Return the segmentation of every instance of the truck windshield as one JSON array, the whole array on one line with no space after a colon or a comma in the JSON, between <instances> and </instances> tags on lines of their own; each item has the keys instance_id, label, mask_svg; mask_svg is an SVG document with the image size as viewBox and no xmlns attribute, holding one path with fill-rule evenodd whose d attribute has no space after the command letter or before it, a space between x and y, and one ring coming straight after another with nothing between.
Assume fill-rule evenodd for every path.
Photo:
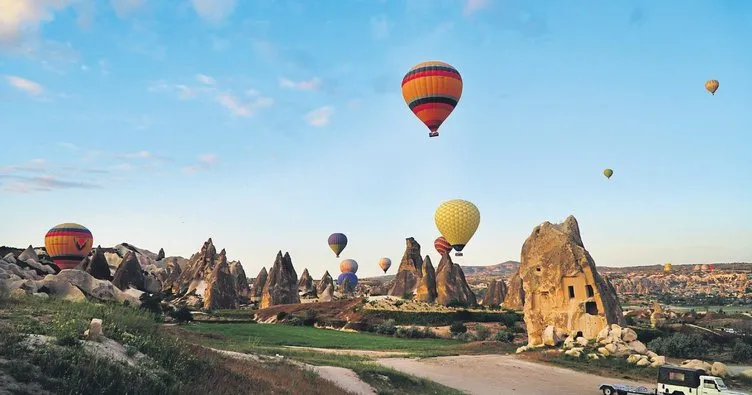
<instances>
[{"instance_id":1,"label":"truck windshield","mask_svg":"<svg viewBox=\"0 0 752 395\"><path fill-rule=\"evenodd\" d=\"M721 390L725 390L729 389L727 387L721 378L716 378L715 381L716 384L718 389Z\"/></svg>"}]
</instances>

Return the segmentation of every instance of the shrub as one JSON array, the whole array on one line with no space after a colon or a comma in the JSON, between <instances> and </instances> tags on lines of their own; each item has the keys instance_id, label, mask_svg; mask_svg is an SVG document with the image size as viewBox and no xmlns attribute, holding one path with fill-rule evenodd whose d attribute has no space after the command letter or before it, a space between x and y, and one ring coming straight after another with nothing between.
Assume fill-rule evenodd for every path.
<instances>
[{"instance_id":1,"label":"shrub","mask_svg":"<svg viewBox=\"0 0 752 395\"><path fill-rule=\"evenodd\" d=\"M485 340L489 337L490 333L490 332L487 327L484 326L480 324L476 324L475 328L475 336L476 336L478 340Z\"/></svg>"},{"instance_id":2,"label":"shrub","mask_svg":"<svg viewBox=\"0 0 752 395\"><path fill-rule=\"evenodd\" d=\"M277 321L281 321L285 319L287 317L288 313L284 311L281 311L276 314Z\"/></svg>"},{"instance_id":3,"label":"shrub","mask_svg":"<svg viewBox=\"0 0 752 395\"><path fill-rule=\"evenodd\" d=\"M1 306L5 304L10 300L10 296L11 292L9 286L5 280L0 280L0 306Z\"/></svg>"},{"instance_id":4,"label":"shrub","mask_svg":"<svg viewBox=\"0 0 752 395\"><path fill-rule=\"evenodd\" d=\"M522 315L512 311L506 311L502 313L486 311L484 312L475 312L464 310L449 312L419 312L393 311L386 311L382 310L376 311L371 310L364 313L367 318L382 319L393 319L397 325L441 326L450 325L455 321L472 322L497 322L511 328L516 323L522 321ZM402 301L396 301L395 306L402 304Z\"/></svg>"},{"instance_id":5,"label":"shrub","mask_svg":"<svg viewBox=\"0 0 752 395\"><path fill-rule=\"evenodd\" d=\"M455 335L458 334L465 333L467 332L467 328L465 324L460 321L456 321L450 325L450 332Z\"/></svg>"},{"instance_id":6,"label":"shrub","mask_svg":"<svg viewBox=\"0 0 752 395\"><path fill-rule=\"evenodd\" d=\"M171 312L172 319L175 319L178 324L182 324L188 322L193 322L193 317L191 311L186 307L181 307Z\"/></svg>"},{"instance_id":7,"label":"shrub","mask_svg":"<svg viewBox=\"0 0 752 395\"><path fill-rule=\"evenodd\" d=\"M732 352L733 359L738 362L746 362L752 359L752 346L741 341L736 343L733 347Z\"/></svg>"},{"instance_id":8,"label":"shrub","mask_svg":"<svg viewBox=\"0 0 752 395\"><path fill-rule=\"evenodd\" d=\"M458 308L465 308L469 307L468 304L455 299L453 300L451 300L447 305L447 307Z\"/></svg>"},{"instance_id":9,"label":"shrub","mask_svg":"<svg viewBox=\"0 0 752 395\"><path fill-rule=\"evenodd\" d=\"M157 294L152 295L145 293L139 298L141 302L140 309L150 312L156 316L160 319L163 313L162 303L163 297Z\"/></svg>"},{"instance_id":10,"label":"shrub","mask_svg":"<svg viewBox=\"0 0 752 395\"><path fill-rule=\"evenodd\" d=\"M502 330L500 330L493 336L493 340L501 342L511 342L514 340L515 336L514 334L508 331Z\"/></svg>"},{"instance_id":11,"label":"shrub","mask_svg":"<svg viewBox=\"0 0 752 395\"><path fill-rule=\"evenodd\" d=\"M461 333L455 335L456 339L462 341L467 342L471 342L476 340L476 338L472 333L468 332L465 332Z\"/></svg>"},{"instance_id":12,"label":"shrub","mask_svg":"<svg viewBox=\"0 0 752 395\"><path fill-rule=\"evenodd\" d=\"M382 322L376 325L373 329L375 333L391 336L395 334L397 330L394 319L390 319Z\"/></svg>"},{"instance_id":13,"label":"shrub","mask_svg":"<svg viewBox=\"0 0 752 395\"><path fill-rule=\"evenodd\" d=\"M401 327L396 330L395 336L399 338L410 338L414 339L431 338L436 338L435 334L429 328L422 329L415 327Z\"/></svg>"},{"instance_id":14,"label":"shrub","mask_svg":"<svg viewBox=\"0 0 752 395\"><path fill-rule=\"evenodd\" d=\"M690 334L676 333L671 336L665 337L660 337L653 340L648 344L648 348L653 350L658 354L671 357L684 358L699 358L703 357L711 346L709 342L705 340L703 336L698 334Z\"/></svg>"},{"instance_id":15,"label":"shrub","mask_svg":"<svg viewBox=\"0 0 752 395\"><path fill-rule=\"evenodd\" d=\"M311 310L307 310L303 319L303 325L306 326L314 326L317 320L317 315L315 311Z\"/></svg>"},{"instance_id":16,"label":"shrub","mask_svg":"<svg viewBox=\"0 0 752 395\"><path fill-rule=\"evenodd\" d=\"M293 326L304 326L304 319L300 317L297 316L293 316L283 322L285 324Z\"/></svg>"}]
</instances>

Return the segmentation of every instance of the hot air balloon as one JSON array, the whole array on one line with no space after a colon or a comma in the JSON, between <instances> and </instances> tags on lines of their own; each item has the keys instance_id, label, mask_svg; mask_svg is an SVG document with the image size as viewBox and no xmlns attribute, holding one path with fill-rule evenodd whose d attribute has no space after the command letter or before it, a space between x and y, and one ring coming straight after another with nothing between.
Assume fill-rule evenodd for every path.
<instances>
[{"instance_id":1,"label":"hot air balloon","mask_svg":"<svg viewBox=\"0 0 752 395\"><path fill-rule=\"evenodd\" d=\"M337 280L337 284L341 286L342 286L346 279L347 280L348 280L350 286L346 291L350 292L353 291L358 283L358 278L355 273L349 272L344 272L339 275Z\"/></svg>"},{"instance_id":2,"label":"hot air balloon","mask_svg":"<svg viewBox=\"0 0 752 395\"><path fill-rule=\"evenodd\" d=\"M613 174L613 170L609 168L608 168L603 171L604 176L606 176L609 180Z\"/></svg>"},{"instance_id":3,"label":"hot air balloon","mask_svg":"<svg viewBox=\"0 0 752 395\"><path fill-rule=\"evenodd\" d=\"M64 223L56 226L49 230L45 237L45 246L47 252L55 264L62 270L75 268L90 253L93 243L93 236L89 229L79 224L71 223Z\"/></svg>"},{"instance_id":4,"label":"hot air balloon","mask_svg":"<svg viewBox=\"0 0 752 395\"><path fill-rule=\"evenodd\" d=\"M383 271L385 274L389 268L390 268L392 263L390 258L384 257L380 259L378 263L379 266Z\"/></svg>"},{"instance_id":5,"label":"hot air balloon","mask_svg":"<svg viewBox=\"0 0 752 395\"><path fill-rule=\"evenodd\" d=\"M348 242L347 238L344 234L340 233L334 233L329 236L328 241L329 246L336 255L338 259L340 254L344 249Z\"/></svg>"},{"instance_id":6,"label":"hot air balloon","mask_svg":"<svg viewBox=\"0 0 752 395\"><path fill-rule=\"evenodd\" d=\"M355 260L351 259L346 259L341 261L340 266L340 270L342 273L349 272L353 273L357 273L358 268L358 264Z\"/></svg>"},{"instance_id":7,"label":"hot air balloon","mask_svg":"<svg viewBox=\"0 0 752 395\"><path fill-rule=\"evenodd\" d=\"M439 237L434 240L434 246L437 252L441 255L447 254L451 252L452 248L451 244L442 236Z\"/></svg>"},{"instance_id":8,"label":"hot air balloon","mask_svg":"<svg viewBox=\"0 0 752 395\"><path fill-rule=\"evenodd\" d=\"M710 92L713 96L719 87L719 82L716 80L708 80L705 84L705 86L706 90Z\"/></svg>"},{"instance_id":9,"label":"hot air balloon","mask_svg":"<svg viewBox=\"0 0 752 395\"><path fill-rule=\"evenodd\" d=\"M455 199L444 202L436 209L435 216L435 223L439 231L452 246L452 248L456 251L455 256L462 256L462 250L472 237L478 228L480 220L480 214L478 208L472 203L468 201L459 199Z\"/></svg>"},{"instance_id":10,"label":"hot air balloon","mask_svg":"<svg viewBox=\"0 0 752 395\"><path fill-rule=\"evenodd\" d=\"M672 264L670 263L665 263L663 267L663 271L667 273L670 273L672 270Z\"/></svg>"},{"instance_id":11,"label":"hot air balloon","mask_svg":"<svg viewBox=\"0 0 752 395\"><path fill-rule=\"evenodd\" d=\"M438 130L457 105L462 93L463 85L460 73L451 65L437 61L429 61L415 65L407 72L402 81L402 93L405 101L411 110L430 130L429 137L435 137L439 135Z\"/></svg>"}]
</instances>

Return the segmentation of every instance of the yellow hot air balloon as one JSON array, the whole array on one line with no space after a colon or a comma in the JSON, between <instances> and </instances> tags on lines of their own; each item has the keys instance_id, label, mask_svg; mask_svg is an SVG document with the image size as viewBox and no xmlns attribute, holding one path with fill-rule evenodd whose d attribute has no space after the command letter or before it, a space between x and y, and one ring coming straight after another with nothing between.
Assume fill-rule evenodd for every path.
<instances>
[{"instance_id":1,"label":"yellow hot air balloon","mask_svg":"<svg viewBox=\"0 0 752 395\"><path fill-rule=\"evenodd\" d=\"M669 273L672 271L672 264L670 263L665 263L663 267L664 272Z\"/></svg>"},{"instance_id":2,"label":"yellow hot air balloon","mask_svg":"<svg viewBox=\"0 0 752 395\"><path fill-rule=\"evenodd\" d=\"M716 80L709 80L705 83L705 87L713 96L719 87L719 82Z\"/></svg>"},{"instance_id":3,"label":"yellow hot air balloon","mask_svg":"<svg viewBox=\"0 0 752 395\"><path fill-rule=\"evenodd\" d=\"M606 176L609 180L613 174L613 170L609 168L608 168L603 171L604 176Z\"/></svg>"},{"instance_id":4,"label":"yellow hot air balloon","mask_svg":"<svg viewBox=\"0 0 752 395\"><path fill-rule=\"evenodd\" d=\"M93 237L91 232L85 227L81 225L73 223L64 223L56 226L49 230L45 237L45 244L46 250L52 260L61 270L75 268L90 253L93 243Z\"/></svg>"},{"instance_id":5,"label":"yellow hot air balloon","mask_svg":"<svg viewBox=\"0 0 752 395\"><path fill-rule=\"evenodd\" d=\"M390 268L392 263L390 258L384 257L380 259L378 263L379 266L383 271L385 274L389 268Z\"/></svg>"},{"instance_id":6,"label":"yellow hot air balloon","mask_svg":"<svg viewBox=\"0 0 752 395\"><path fill-rule=\"evenodd\" d=\"M480 220L480 213L477 207L472 203L468 201L459 199L455 199L444 202L436 209L435 216L435 223L439 231L452 246L456 252L454 256L462 256L462 250L472 237L478 228Z\"/></svg>"}]
</instances>

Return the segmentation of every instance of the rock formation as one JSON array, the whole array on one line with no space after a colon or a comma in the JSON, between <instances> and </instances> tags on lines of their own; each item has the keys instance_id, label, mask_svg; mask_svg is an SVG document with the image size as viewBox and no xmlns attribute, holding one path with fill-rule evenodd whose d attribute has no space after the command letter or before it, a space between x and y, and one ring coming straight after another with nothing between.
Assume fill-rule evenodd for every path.
<instances>
[{"instance_id":1,"label":"rock formation","mask_svg":"<svg viewBox=\"0 0 752 395\"><path fill-rule=\"evenodd\" d=\"M162 292L170 294L173 292L173 286L178 282L180 277L182 273L182 269L177 260L172 260L172 258L165 258L166 266L165 270L166 274L162 280Z\"/></svg>"},{"instance_id":2,"label":"rock formation","mask_svg":"<svg viewBox=\"0 0 752 395\"><path fill-rule=\"evenodd\" d=\"M424 260L422 268L422 276L416 289L415 300L423 302L432 303L437 299L437 293L436 274L429 255L427 255Z\"/></svg>"},{"instance_id":3,"label":"rock formation","mask_svg":"<svg viewBox=\"0 0 752 395\"><path fill-rule=\"evenodd\" d=\"M12 253L5 256L8 260L8 262L13 262L21 268L33 270L39 275L43 276L49 274L54 274L60 271L58 267L52 263L48 256L39 256L37 253L30 244L25 250L18 254L17 260Z\"/></svg>"},{"instance_id":4,"label":"rock formation","mask_svg":"<svg viewBox=\"0 0 752 395\"><path fill-rule=\"evenodd\" d=\"M281 250L279 251L276 258L273 266L268 275L267 281L264 286L260 304L260 308L265 308L276 305L300 303L297 286L298 286L298 279L297 274L293 266L290 255L286 252L283 257Z\"/></svg>"},{"instance_id":5,"label":"rock formation","mask_svg":"<svg viewBox=\"0 0 752 395\"><path fill-rule=\"evenodd\" d=\"M333 299L334 290L334 286L332 282L320 293L319 294L319 302L331 302Z\"/></svg>"},{"instance_id":6,"label":"rock formation","mask_svg":"<svg viewBox=\"0 0 752 395\"><path fill-rule=\"evenodd\" d=\"M507 288L506 283L501 279L490 281L482 303L483 305L489 307L494 306L498 307L503 303L506 298L507 294Z\"/></svg>"},{"instance_id":7,"label":"rock formation","mask_svg":"<svg viewBox=\"0 0 752 395\"><path fill-rule=\"evenodd\" d=\"M141 290L145 289L146 281L145 276L134 251L128 251L114 275L112 282L115 286L121 290L125 290L132 286L134 288Z\"/></svg>"},{"instance_id":8,"label":"rock formation","mask_svg":"<svg viewBox=\"0 0 752 395\"><path fill-rule=\"evenodd\" d=\"M306 268L301 275L298 285L298 293L301 298L317 298L317 291L314 286L314 282L312 278L309 273L308 269Z\"/></svg>"},{"instance_id":9,"label":"rock formation","mask_svg":"<svg viewBox=\"0 0 752 395\"><path fill-rule=\"evenodd\" d=\"M354 291L355 286L351 283L350 278L345 278L339 285L338 290L340 294L341 295L346 297L353 293Z\"/></svg>"},{"instance_id":10,"label":"rock formation","mask_svg":"<svg viewBox=\"0 0 752 395\"><path fill-rule=\"evenodd\" d=\"M237 295L240 301L248 303L247 302L250 297L251 290L248 281L247 277L241 262L237 261L234 261L229 263L230 274L231 273L235 280L235 287Z\"/></svg>"},{"instance_id":11,"label":"rock formation","mask_svg":"<svg viewBox=\"0 0 752 395\"><path fill-rule=\"evenodd\" d=\"M261 270L258 274L254 280L253 286L251 290L251 296L250 298L252 302L259 302L263 294L263 290L266 283L268 277L268 273L266 268L263 266Z\"/></svg>"},{"instance_id":12,"label":"rock formation","mask_svg":"<svg viewBox=\"0 0 752 395\"><path fill-rule=\"evenodd\" d=\"M218 261L214 267L210 276L208 285L204 293L204 309L220 309L237 308L239 299L236 287L236 278L231 271L226 256L224 248L218 257Z\"/></svg>"},{"instance_id":13,"label":"rock formation","mask_svg":"<svg viewBox=\"0 0 752 395\"><path fill-rule=\"evenodd\" d=\"M587 339L595 338L599 332L611 324L625 326L623 314L616 294L596 271L595 262L584 247L577 222L573 216L569 216L562 224L544 223L536 227L523 245L521 255L521 263L519 272L525 294L524 315L529 345L543 344L543 331L549 325L572 336L581 336Z\"/></svg>"},{"instance_id":14,"label":"rock formation","mask_svg":"<svg viewBox=\"0 0 752 395\"><path fill-rule=\"evenodd\" d=\"M475 294L473 293L468 284L461 268L458 264L453 264L450 254L444 254L436 271L436 290L437 292L436 303L444 305L448 305L457 303L468 306L475 305L477 302Z\"/></svg>"},{"instance_id":15,"label":"rock formation","mask_svg":"<svg viewBox=\"0 0 752 395\"><path fill-rule=\"evenodd\" d=\"M165 253L163 248L160 248L155 259L156 261L160 261L164 259L165 257Z\"/></svg>"},{"instance_id":16,"label":"rock formation","mask_svg":"<svg viewBox=\"0 0 752 395\"><path fill-rule=\"evenodd\" d=\"M110 268L104 254L104 250L99 245L92 253L91 255L84 259L78 268L90 274L96 279L109 281L113 280Z\"/></svg>"},{"instance_id":17,"label":"rock formation","mask_svg":"<svg viewBox=\"0 0 752 395\"><path fill-rule=\"evenodd\" d=\"M334 288L334 282L332 277L327 270L325 272L321 279L318 283L316 289L318 295L320 295L325 291L328 286L332 286L332 291Z\"/></svg>"},{"instance_id":18,"label":"rock formation","mask_svg":"<svg viewBox=\"0 0 752 395\"><path fill-rule=\"evenodd\" d=\"M654 300L653 307L650 317L651 328L655 328L660 327L665 323L665 316L662 308L658 302Z\"/></svg>"},{"instance_id":19,"label":"rock formation","mask_svg":"<svg viewBox=\"0 0 752 395\"><path fill-rule=\"evenodd\" d=\"M510 278L509 282L506 296L503 303L503 307L506 309L517 310L523 310L524 303L525 297L525 293L524 289L522 285L522 279L519 274L519 270Z\"/></svg>"},{"instance_id":20,"label":"rock formation","mask_svg":"<svg viewBox=\"0 0 752 395\"><path fill-rule=\"evenodd\" d=\"M393 296L402 297L414 294L423 272L422 270L423 262L420 250L420 245L412 236L406 239L406 249L401 261L392 287L389 291L389 295Z\"/></svg>"}]
</instances>

